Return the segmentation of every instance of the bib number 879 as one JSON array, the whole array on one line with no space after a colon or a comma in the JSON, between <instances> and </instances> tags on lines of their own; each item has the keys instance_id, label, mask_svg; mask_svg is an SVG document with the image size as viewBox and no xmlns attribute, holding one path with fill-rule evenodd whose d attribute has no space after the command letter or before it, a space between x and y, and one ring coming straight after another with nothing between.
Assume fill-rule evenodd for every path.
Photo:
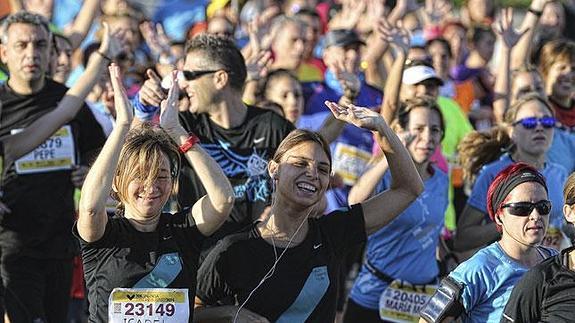
<instances>
[{"instance_id":1,"label":"bib number 879","mask_svg":"<svg viewBox=\"0 0 575 323\"><path fill-rule=\"evenodd\" d=\"M155 315L166 316L173 316L175 313L175 304L154 304L132 303L125 303L125 311L124 315L142 316L144 315L151 316Z\"/></svg>"}]
</instances>

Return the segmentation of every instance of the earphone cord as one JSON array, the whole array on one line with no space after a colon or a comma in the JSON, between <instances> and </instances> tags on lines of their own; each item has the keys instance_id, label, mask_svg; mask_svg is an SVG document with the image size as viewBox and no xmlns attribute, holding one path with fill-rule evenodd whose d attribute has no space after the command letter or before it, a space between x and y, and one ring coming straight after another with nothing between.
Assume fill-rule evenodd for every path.
<instances>
[{"instance_id":1,"label":"earphone cord","mask_svg":"<svg viewBox=\"0 0 575 323\"><path fill-rule=\"evenodd\" d=\"M256 286L248 295L244 302L240 305L234 317L233 323L236 323L239 314L242 309L247 303L255 292L265 281L273 276L276 267L279 262L283 256L287 251L292 243L294 238L307 220L313 209L314 208L310 208L310 210L304 218L294 233L289 240L285 248L279 256L278 258L275 243L273 236L275 235L275 231L272 231L272 243L274 250L274 252L276 259L271 267L261 280ZM272 210L273 208L273 203L272 204Z\"/></svg>"}]
</instances>

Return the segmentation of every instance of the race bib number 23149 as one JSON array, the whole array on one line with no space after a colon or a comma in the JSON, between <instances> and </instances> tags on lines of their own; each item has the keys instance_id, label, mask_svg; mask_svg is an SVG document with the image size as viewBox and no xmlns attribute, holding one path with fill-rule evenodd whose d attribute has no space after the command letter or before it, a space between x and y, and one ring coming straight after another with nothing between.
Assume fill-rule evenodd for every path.
<instances>
[{"instance_id":1,"label":"race bib number 23149","mask_svg":"<svg viewBox=\"0 0 575 323\"><path fill-rule=\"evenodd\" d=\"M188 293L187 289L173 289L153 288L147 289L121 288L117 288L110 294L108 313L110 323L175 323L188 322L190 314L189 307Z\"/></svg>"}]
</instances>

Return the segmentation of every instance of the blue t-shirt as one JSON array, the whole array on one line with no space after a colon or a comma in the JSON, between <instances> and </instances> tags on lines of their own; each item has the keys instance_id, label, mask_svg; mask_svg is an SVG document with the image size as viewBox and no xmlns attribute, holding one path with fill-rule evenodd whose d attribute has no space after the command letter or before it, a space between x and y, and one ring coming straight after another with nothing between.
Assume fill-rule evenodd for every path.
<instances>
[{"instance_id":1,"label":"blue t-shirt","mask_svg":"<svg viewBox=\"0 0 575 323\"><path fill-rule=\"evenodd\" d=\"M549 198L552 203L552 209L549 222L550 227L561 229L563 221L563 213L562 208L564 203L562 190L568 175L567 172L563 166L550 162L546 162L545 167L541 173L547 181L548 193ZM487 193L489 186L500 171L513 163L510 155L506 153L501 156L498 160L484 166L480 172L467 203L471 206L487 214Z\"/></svg>"},{"instance_id":2,"label":"blue t-shirt","mask_svg":"<svg viewBox=\"0 0 575 323\"><path fill-rule=\"evenodd\" d=\"M514 286L529 269L525 267L508 256L503 250L497 241L488 246L480 250L468 260L462 263L453 271L448 275L455 280L464 284L461 299L466 312L463 318L463 322L476 322L480 323L491 322L499 322L504 308L508 300ZM542 256L546 258L558 254L555 250L543 247L539 247Z\"/></svg>"},{"instance_id":3,"label":"blue t-shirt","mask_svg":"<svg viewBox=\"0 0 575 323\"><path fill-rule=\"evenodd\" d=\"M434 166L434 175L424 181L424 191L406 210L386 226L369 236L366 248L366 257L369 263L383 273L395 279L400 279L415 284L426 284L435 279L439 272L435 255L440 233L444 223L444 216L448 203L448 188L449 182L447 174ZM367 308L377 309L380 296L388 285L368 271L364 265L361 269L352 289L350 296L355 302ZM375 192L381 192L389 188L391 184L391 175L388 170Z\"/></svg>"},{"instance_id":4,"label":"blue t-shirt","mask_svg":"<svg viewBox=\"0 0 575 323\"><path fill-rule=\"evenodd\" d=\"M547 160L554 163L561 165L570 173L575 171L575 134L569 131L556 128L555 127L553 140L550 148L547 154Z\"/></svg>"},{"instance_id":5,"label":"blue t-shirt","mask_svg":"<svg viewBox=\"0 0 575 323\"><path fill-rule=\"evenodd\" d=\"M371 131L351 125L345 125L341 134L330 146L332 153L333 163L332 168L343 180L345 186L327 191L328 211L347 206L347 198L350 190L355 182L364 171L370 159L373 145L373 136ZM337 102L343 94L341 87L328 69L325 74L325 82L320 83L316 82L302 84L306 100L304 112L297 124L298 128L306 129L317 131L331 112L323 102L327 100ZM381 91L367 84L360 74L361 86L355 105L372 108L380 108L383 96Z\"/></svg>"}]
</instances>

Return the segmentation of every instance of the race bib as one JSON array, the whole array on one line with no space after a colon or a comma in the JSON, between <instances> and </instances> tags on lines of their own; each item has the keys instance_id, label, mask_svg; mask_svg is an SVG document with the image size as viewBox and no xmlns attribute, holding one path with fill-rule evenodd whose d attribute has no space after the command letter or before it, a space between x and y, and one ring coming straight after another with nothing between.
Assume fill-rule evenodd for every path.
<instances>
[{"instance_id":1,"label":"race bib","mask_svg":"<svg viewBox=\"0 0 575 323\"><path fill-rule=\"evenodd\" d=\"M19 174L29 174L71 169L76 163L75 156L75 148L71 125L65 125L57 131L43 143L31 152L19 159L15 162L16 172ZM23 130L19 129L11 131L12 135Z\"/></svg>"},{"instance_id":2,"label":"race bib","mask_svg":"<svg viewBox=\"0 0 575 323\"><path fill-rule=\"evenodd\" d=\"M189 302L187 289L164 289L160 288L142 289L116 288L112 291L109 300L109 304L108 315L110 323L180 323L189 321Z\"/></svg>"},{"instance_id":3,"label":"race bib","mask_svg":"<svg viewBox=\"0 0 575 323\"><path fill-rule=\"evenodd\" d=\"M357 147L342 143L337 143L333 160L333 169L343 180L344 184L350 186L354 185L357 180L364 171L371 157L371 153L365 151L357 148Z\"/></svg>"},{"instance_id":4,"label":"race bib","mask_svg":"<svg viewBox=\"0 0 575 323\"><path fill-rule=\"evenodd\" d=\"M542 244L547 247L553 248L559 252L562 248L563 239L563 235L560 229L553 227L549 226L544 237L543 242Z\"/></svg>"},{"instance_id":5,"label":"race bib","mask_svg":"<svg viewBox=\"0 0 575 323\"><path fill-rule=\"evenodd\" d=\"M379 307L380 318L387 321L400 323L409 322L419 322L419 312L436 291L438 285L414 285L398 280L394 280L384 291L380 296Z\"/></svg>"}]
</instances>

